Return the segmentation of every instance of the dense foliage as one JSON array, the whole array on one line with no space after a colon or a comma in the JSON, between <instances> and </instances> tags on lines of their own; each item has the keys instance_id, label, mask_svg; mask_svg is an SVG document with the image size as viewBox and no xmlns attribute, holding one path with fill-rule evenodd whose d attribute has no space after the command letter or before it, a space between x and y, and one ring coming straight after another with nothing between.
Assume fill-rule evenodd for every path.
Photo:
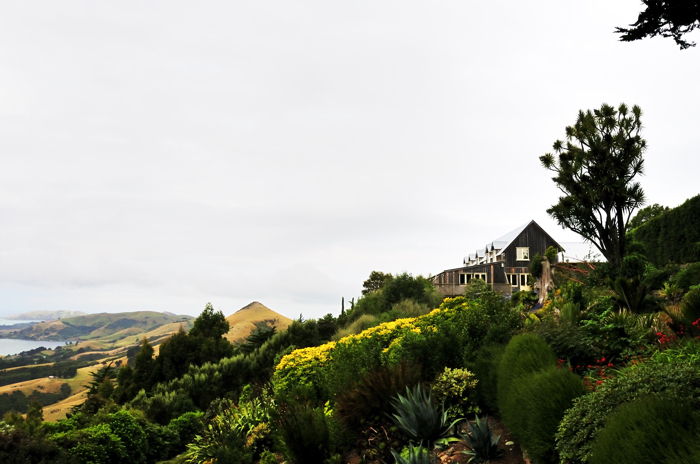
<instances>
[{"instance_id":1,"label":"dense foliage","mask_svg":"<svg viewBox=\"0 0 700 464\"><path fill-rule=\"evenodd\" d=\"M627 224L633 212L645 202L644 191L634 177L643 174L644 161L642 155L646 147L646 142L641 136L641 109L636 105L629 109L624 103L615 108L604 103L599 109L580 111L574 125L566 127L566 143L557 139L553 146L556 157L549 152L540 158L542 165L556 175L552 178L562 195L558 202L546 211L561 225L579 234L598 249L614 269L618 269L627 253Z\"/></svg>"},{"instance_id":2,"label":"dense foliage","mask_svg":"<svg viewBox=\"0 0 700 464\"><path fill-rule=\"evenodd\" d=\"M700 261L700 194L686 201L682 204L646 222L632 231L631 236L634 240L642 244L644 248L646 257L654 266L661 268L669 262L686 263Z\"/></svg>"}]
</instances>

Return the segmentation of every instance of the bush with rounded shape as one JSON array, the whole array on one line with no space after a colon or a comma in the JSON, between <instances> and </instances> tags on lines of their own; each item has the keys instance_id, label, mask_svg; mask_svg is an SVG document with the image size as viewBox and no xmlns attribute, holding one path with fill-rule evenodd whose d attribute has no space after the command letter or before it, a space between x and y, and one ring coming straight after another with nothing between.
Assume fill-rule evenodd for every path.
<instances>
[{"instance_id":1,"label":"bush with rounded shape","mask_svg":"<svg viewBox=\"0 0 700 464\"><path fill-rule=\"evenodd\" d=\"M510 391L510 397L506 407L501 409L505 423L533 460L539 463L557 463L554 436L557 430L559 423L565 412L572 404L574 399L585 394L586 390L581 379L570 371L553 367L549 367L534 373L520 377L513 385Z\"/></svg>"},{"instance_id":2,"label":"bush with rounded shape","mask_svg":"<svg viewBox=\"0 0 700 464\"><path fill-rule=\"evenodd\" d=\"M498 413L498 402L497 398L498 384L497 380L498 374L498 368L505 349L505 345L492 345L481 348L477 353L473 361L468 364L469 370L473 372L478 380L475 390L475 398L477 403L481 409L493 413Z\"/></svg>"},{"instance_id":3,"label":"bush with rounded shape","mask_svg":"<svg viewBox=\"0 0 700 464\"><path fill-rule=\"evenodd\" d=\"M65 451L61 448L52 440L48 440L41 436L41 434L30 435L29 431L20 429L13 429L10 427L4 427L4 422L0 421L0 461L4 464L25 464L29 463L46 464L66 464L70 462Z\"/></svg>"},{"instance_id":4,"label":"bush with rounded shape","mask_svg":"<svg viewBox=\"0 0 700 464\"><path fill-rule=\"evenodd\" d=\"M67 450L72 461L81 464L102 464L124 462L128 462L127 457L128 456L125 444L119 437L112 433L108 424L99 424L88 428L76 430L65 433L60 433L56 434L51 437L59 446Z\"/></svg>"},{"instance_id":5,"label":"bush with rounded shape","mask_svg":"<svg viewBox=\"0 0 700 464\"><path fill-rule=\"evenodd\" d=\"M697 359L693 362L678 358L670 360L664 358L659 362L649 361L622 369L616 376L606 380L594 391L576 399L561 421L556 436L556 447L561 459L573 464L587 462L591 454L592 445L609 416L617 407L638 397L654 393L662 393L689 400L695 410L700 408L700 363Z\"/></svg>"},{"instance_id":6,"label":"bush with rounded shape","mask_svg":"<svg viewBox=\"0 0 700 464\"><path fill-rule=\"evenodd\" d=\"M594 443L590 459L591 464L601 464L614 463L618 464L663 463L673 456L677 459L689 456L697 446L697 441L700 436L700 417L694 412L690 401L669 396L651 395L622 405L609 417Z\"/></svg>"},{"instance_id":7,"label":"bush with rounded shape","mask_svg":"<svg viewBox=\"0 0 700 464\"><path fill-rule=\"evenodd\" d=\"M363 331L375 326L379 324L380 322L379 318L375 315L367 314L363 314L346 327L339 329L332 338L334 340L339 340L349 335L359 334Z\"/></svg>"},{"instance_id":8,"label":"bush with rounded shape","mask_svg":"<svg viewBox=\"0 0 700 464\"><path fill-rule=\"evenodd\" d=\"M554 352L557 358L567 361L575 368L578 366L586 366L593 363L597 359L601 357L597 351L587 339L588 333L583 329L577 325L567 323L561 324L548 318L532 326L532 332L544 339Z\"/></svg>"},{"instance_id":9,"label":"bush with rounded shape","mask_svg":"<svg viewBox=\"0 0 700 464\"><path fill-rule=\"evenodd\" d=\"M474 374L465 369L446 367L442 373L437 376L433 383L432 387L435 397L438 402L444 402L449 420L462 419L475 415L481 411L475 401L474 390L478 382Z\"/></svg>"},{"instance_id":10,"label":"bush with rounded shape","mask_svg":"<svg viewBox=\"0 0 700 464\"><path fill-rule=\"evenodd\" d=\"M694 285L700 284L700 262L696 262L683 269L677 273L674 279L674 283L680 287L687 290Z\"/></svg>"},{"instance_id":11,"label":"bush with rounded shape","mask_svg":"<svg viewBox=\"0 0 700 464\"><path fill-rule=\"evenodd\" d=\"M106 416L104 422L108 424L113 434L119 437L123 443L127 444L126 449L128 462L137 464L144 463L146 458L147 444L146 435L141 427L130 413L125 410L121 410Z\"/></svg>"},{"instance_id":12,"label":"bush with rounded shape","mask_svg":"<svg viewBox=\"0 0 700 464\"><path fill-rule=\"evenodd\" d=\"M188 412L180 416L171 420L167 427L175 433L179 439L180 449L184 449L187 443L190 443L193 439L201 430L203 425L202 420L204 413L200 412Z\"/></svg>"},{"instance_id":13,"label":"bush with rounded shape","mask_svg":"<svg viewBox=\"0 0 700 464\"><path fill-rule=\"evenodd\" d=\"M491 291L491 287L485 280L481 279L475 279L465 286L464 297L468 300L472 300L476 299L485 292Z\"/></svg>"},{"instance_id":14,"label":"bush with rounded shape","mask_svg":"<svg viewBox=\"0 0 700 464\"><path fill-rule=\"evenodd\" d=\"M557 358L549 345L539 336L532 334L522 334L512 338L506 347L498 369L498 407L506 423L510 422L510 413L516 409L518 405L512 394L512 387L524 377L557 365Z\"/></svg>"},{"instance_id":15,"label":"bush with rounded shape","mask_svg":"<svg viewBox=\"0 0 700 464\"><path fill-rule=\"evenodd\" d=\"M407 299L401 301L397 303L392 306L391 311L396 313L400 317L417 317L429 313L432 309L426 304L421 302L417 302L412 299Z\"/></svg>"}]
</instances>

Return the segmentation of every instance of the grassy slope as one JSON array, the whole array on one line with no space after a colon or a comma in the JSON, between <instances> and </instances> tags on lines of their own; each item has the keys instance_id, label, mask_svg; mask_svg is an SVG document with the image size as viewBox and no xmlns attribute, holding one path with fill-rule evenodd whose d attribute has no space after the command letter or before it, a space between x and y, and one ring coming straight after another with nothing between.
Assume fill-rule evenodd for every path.
<instances>
[{"instance_id":1,"label":"grassy slope","mask_svg":"<svg viewBox=\"0 0 700 464\"><path fill-rule=\"evenodd\" d=\"M230 342L235 344L244 340L257 328L256 323L264 323L269 327L275 326L278 332L285 330L292 322L292 320L270 309L258 302L253 302L226 318L230 325L230 330L225 336Z\"/></svg>"},{"instance_id":2,"label":"grassy slope","mask_svg":"<svg viewBox=\"0 0 700 464\"><path fill-rule=\"evenodd\" d=\"M99 339L103 342L116 344L130 336L135 336L151 331L167 324L188 324L194 319L189 316L176 316L150 311L138 311L138 312L94 314L38 323L18 331L0 331L0 335L9 338L18 338L38 340L94 340ZM123 342L128 345L131 342Z\"/></svg>"},{"instance_id":3,"label":"grassy slope","mask_svg":"<svg viewBox=\"0 0 700 464\"><path fill-rule=\"evenodd\" d=\"M99 327L92 332L95 337L102 336L88 341L82 341L77 345L66 346L62 348L75 351L79 348L85 348L84 352L73 355L71 359L75 360L87 355L97 353L104 356L100 359L95 360L91 366L79 369L76 377L69 379L57 379L41 378L0 387L0 394L11 393L15 390L20 390L28 396L36 389L45 392L51 392L58 391L62 383L68 383L73 391L72 396L58 403L46 406L44 410L44 419L48 421L54 421L64 418L71 407L84 401L85 397L85 386L91 379L90 372L94 372L101 368L103 362L109 359L126 363L126 352L129 347L139 344L144 337L148 338L151 343L157 343L179 330L181 325L187 330L192 326L192 319L182 322L171 322L151 328L154 320L153 314L159 313L146 314L144 318L148 322L145 327L151 327L149 331L135 326L117 331L109 330ZM111 323L112 319L103 317L106 315L96 315L95 320ZM183 316L166 316L179 321ZM121 313L126 314L128 318L134 318L134 313ZM155 345L154 348L157 355L159 346ZM140 311L135 317L144 316Z\"/></svg>"},{"instance_id":4,"label":"grassy slope","mask_svg":"<svg viewBox=\"0 0 700 464\"><path fill-rule=\"evenodd\" d=\"M99 314L67 319L68 324L86 327L94 327L89 336L82 336L78 345L70 345L62 348L75 351L79 348L85 348L84 352L73 355L70 359L76 359L96 352L105 356L93 362L91 366L79 369L77 375L71 379L55 379L43 378L0 387L0 395L18 389L28 395L36 389L46 392L58 391L62 383L69 383L73 393L69 398L44 408L44 418L47 422L63 419L73 406L80 404L85 400L86 384L91 380L90 373L99 370L107 359L126 363L126 349L139 343L146 336L152 344L164 339L179 329L181 325L187 330L192 327L193 319L186 316L175 316L151 312L139 312L135 313ZM226 318L232 327L226 337L234 343L244 340L248 336L263 322L269 327L276 326L278 331L284 330L291 324L292 320L273 311L258 302L254 302ZM56 333L66 326L64 320L43 323L34 333L44 332L49 328L49 333ZM119 328L120 322L126 319L138 320L139 324L133 324L129 327ZM154 347L157 355L159 346ZM160 325L156 325L162 321L168 321ZM182 323L184 317L189 319Z\"/></svg>"}]
</instances>

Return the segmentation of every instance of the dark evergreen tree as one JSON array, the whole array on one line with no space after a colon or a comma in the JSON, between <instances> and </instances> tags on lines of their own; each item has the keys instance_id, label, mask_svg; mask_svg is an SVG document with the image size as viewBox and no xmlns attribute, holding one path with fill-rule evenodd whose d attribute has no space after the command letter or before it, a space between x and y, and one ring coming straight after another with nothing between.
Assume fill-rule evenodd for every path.
<instances>
[{"instance_id":1,"label":"dark evergreen tree","mask_svg":"<svg viewBox=\"0 0 700 464\"><path fill-rule=\"evenodd\" d=\"M363 286L362 294L365 295L379 290L383 287L385 283L392 279L392 275L389 273L386 274L382 272L378 271L372 271L368 279L364 281Z\"/></svg>"},{"instance_id":2,"label":"dark evergreen tree","mask_svg":"<svg viewBox=\"0 0 700 464\"><path fill-rule=\"evenodd\" d=\"M597 247L615 270L619 268L626 253L626 232L628 223L633 212L645 202L644 192L635 177L643 173L644 161L642 156L647 142L641 138L641 108L633 106L631 112L625 104L621 104L617 109L604 103L600 109L579 112L575 125L566 127L566 143L558 140L553 145L557 158L550 152L539 158L545 168L555 173L554 182L563 195L547 212L561 225L577 233Z\"/></svg>"},{"instance_id":3,"label":"dark evergreen tree","mask_svg":"<svg viewBox=\"0 0 700 464\"><path fill-rule=\"evenodd\" d=\"M700 2L696 0L641 0L647 8L640 13L635 23L631 24L631 28L616 28L616 32L621 34L621 41L633 41L655 36L670 37L683 49L695 46L695 42L688 42L683 39L684 35L700 27Z\"/></svg>"}]
</instances>

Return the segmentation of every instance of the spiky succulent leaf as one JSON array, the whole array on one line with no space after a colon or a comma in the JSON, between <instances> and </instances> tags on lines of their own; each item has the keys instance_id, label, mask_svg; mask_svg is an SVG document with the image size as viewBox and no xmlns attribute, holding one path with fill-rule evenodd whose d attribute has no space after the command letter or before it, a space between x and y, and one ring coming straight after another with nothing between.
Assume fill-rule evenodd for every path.
<instances>
[{"instance_id":1,"label":"spiky succulent leaf","mask_svg":"<svg viewBox=\"0 0 700 464\"><path fill-rule=\"evenodd\" d=\"M431 391L427 391L418 384L412 391L407 387L405 396L399 394L392 402L396 413L389 417L399 429L412 440L421 444L430 445L441 439L445 439L450 436L450 431L459 420L448 423L447 413L443 405L439 407L433 403Z\"/></svg>"},{"instance_id":2,"label":"spiky succulent leaf","mask_svg":"<svg viewBox=\"0 0 700 464\"><path fill-rule=\"evenodd\" d=\"M488 423L488 417L481 419L477 416L474 423L468 421L468 435L460 434L460 436L471 449L466 451L462 451L463 454L472 456L469 461L481 462L485 460L497 458L504 454L503 450L499 449L498 445L501 435L494 435L493 431Z\"/></svg>"}]
</instances>

